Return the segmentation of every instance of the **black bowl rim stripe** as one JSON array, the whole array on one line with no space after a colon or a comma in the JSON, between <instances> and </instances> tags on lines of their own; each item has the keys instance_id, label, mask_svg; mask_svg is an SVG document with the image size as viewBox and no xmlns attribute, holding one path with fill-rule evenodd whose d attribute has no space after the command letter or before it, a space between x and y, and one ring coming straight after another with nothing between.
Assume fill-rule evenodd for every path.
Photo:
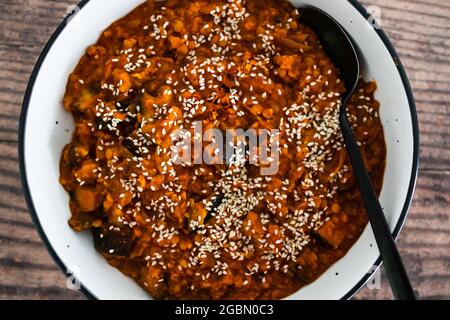
<instances>
[{"instance_id":1,"label":"black bowl rim stripe","mask_svg":"<svg viewBox=\"0 0 450 320\"><path fill-rule=\"evenodd\" d=\"M65 27L71 15L67 15L51 36L40 55L37 61L30 77L23 101L19 124L19 142L18 146L20 175L25 199L31 216L40 236L53 259L68 278L72 275L55 251L43 230L33 203L26 175L26 170L24 152L24 140L26 123L29 104L34 85L42 64L53 44ZM412 124L413 136L413 159L411 176L406 199L401 214L393 232L394 239L397 238L403 226L410 208L416 185L419 163L419 128L417 112L415 102L410 83L405 70L397 53L391 42L382 29L374 29L388 50L394 61L400 74L409 103ZM370 278L373 273L367 273L350 291L341 298L343 300L351 299L365 284ZM364 18L368 19L370 15L364 7L356 0L347 0ZM97 299L97 297L82 284L80 290L84 295L90 299ZM83 0L76 5L80 10L91 0ZM378 269L382 263L381 257L378 257L373 265Z\"/></svg>"}]
</instances>

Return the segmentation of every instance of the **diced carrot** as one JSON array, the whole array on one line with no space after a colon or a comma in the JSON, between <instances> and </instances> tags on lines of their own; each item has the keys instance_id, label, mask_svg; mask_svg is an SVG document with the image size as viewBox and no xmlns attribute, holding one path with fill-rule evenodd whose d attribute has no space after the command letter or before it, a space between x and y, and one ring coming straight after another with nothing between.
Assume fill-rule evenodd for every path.
<instances>
[{"instance_id":1,"label":"diced carrot","mask_svg":"<svg viewBox=\"0 0 450 320\"><path fill-rule=\"evenodd\" d=\"M85 187L83 186L78 188L75 192L75 200L77 204L81 211L85 212L89 212L93 211L98 208L100 204L100 200L94 189L90 187Z\"/></svg>"}]
</instances>

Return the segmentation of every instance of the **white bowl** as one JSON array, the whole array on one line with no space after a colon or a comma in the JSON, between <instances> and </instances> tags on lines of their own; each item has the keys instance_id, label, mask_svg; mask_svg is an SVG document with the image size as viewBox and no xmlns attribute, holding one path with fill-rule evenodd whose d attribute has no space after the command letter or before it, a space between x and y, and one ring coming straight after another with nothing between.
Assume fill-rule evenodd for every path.
<instances>
[{"instance_id":1,"label":"white bowl","mask_svg":"<svg viewBox=\"0 0 450 320\"><path fill-rule=\"evenodd\" d=\"M20 126L20 163L24 190L29 208L41 236L55 260L66 274L74 276L81 282L83 292L90 297L101 299L149 299L149 295L131 280L109 265L95 250L89 233L78 234L69 227L67 222L70 216L67 194L58 182L60 154L63 148L71 139L73 124L71 115L64 110L61 103L68 77L89 45L95 43L102 30L140 4L143 0L86 0L81 2L75 10L76 14L64 20L50 39L39 59L32 74L24 100ZM411 202L417 176L419 137L416 109L408 80L396 52L383 32L375 29L367 20L367 12L356 1L336 0L293 0L294 5L311 4L327 12L343 25L355 41L361 52L364 77L369 80L376 79L378 86L376 97L381 103L381 117L387 144L387 162L384 183L380 198L393 234L397 237L404 222ZM344 257L332 266L317 280L289 297L289 299L347 299L353 296L365 283L380 264L379 251L369 225L355 244Z\"/></svg>"}]
</instances>

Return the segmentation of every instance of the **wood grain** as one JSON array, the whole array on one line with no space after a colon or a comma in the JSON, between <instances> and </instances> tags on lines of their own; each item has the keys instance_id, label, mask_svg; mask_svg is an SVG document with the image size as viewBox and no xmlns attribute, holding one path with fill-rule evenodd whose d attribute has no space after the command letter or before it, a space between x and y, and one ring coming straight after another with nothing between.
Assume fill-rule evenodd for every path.
<instances>
[{"instance_id":1,"label":"wood grain","mask_svg":"<svg viewBox=\"0 0 450 320\"><path fill-rule=\"evenodd\" d=\"M393 42L406 68L415 94L419 116L421 135L420 169L417 189L409 217L398 241L399 248L419 297L426 299L450 299L450 293L450 79L450 0L363 0L364 6L375 5L381 8L381 25ZM75 0L1 0L0 5L0 299L85 299L80 292L66 289L66 279L49 256L32 223L23 197L19 176L17 149L18 145L18 125L23 95L30 75L37 58L46 42L66 13L68 6L76 4ZM356 295L355 299L392 299L390 290L382 271L380 289L365 288Z\"/></svg>"}]
</instances>

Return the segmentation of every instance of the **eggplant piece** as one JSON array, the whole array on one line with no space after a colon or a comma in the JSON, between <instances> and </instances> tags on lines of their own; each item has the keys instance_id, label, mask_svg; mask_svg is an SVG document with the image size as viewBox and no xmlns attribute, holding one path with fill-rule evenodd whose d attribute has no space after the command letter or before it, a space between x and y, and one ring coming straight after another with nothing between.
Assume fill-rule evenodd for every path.
<instances>
[{"instance_id":1,"label":"eggplant piece","mask_svg":"<svg viewBox=\"0 0 450 320\"><path fill-rule=\"evenodd\" d=\"M305 275L304 271L297 268L295 268L291 267L290 269L289 267L289 272L291 272L294 277L301 282L306 285L307 284L311 281L307 275Z\"/></svg>"},{"instance_id":2,"label":"eggplant piece","mask_svg":"<svg viewBox=\"0 0 450 320\"><path fill-rule=\"evenodd\" d=\"M205 218L205 223L210 219L213 212L216 212L217 208L221 205L224 199L225 198L221 195L217 196L216 195L213 201L212 199L212 204L210 208L207 213L207 215Z\"/></svg>"},{"instance_id":3,"label":"eggplant piece","mask_svg":"<svg viewBox=\"0 0 450 320\"><path fill-rule=\"evenodd\" d=\"M206 213L203 218L202 221L199 222L203 224L203 225L208 223L209 220L213 217L213 213L215 213L217 209L221 204L223 201L223 196L219 195L220 196L215 196L214 200L211 200L212 202L211 206L205 210L207 212ZM197 225L196 227L192 227L191 223L192 219L190 218L186 218L184 224L185 222L185 226L190 232L194 232L198 229ZM196 217L193 221L198 221Z\"/></svg>"},{"instance_id":4,"label":"eggplant piece","mask_svg":"<svg viewBox=\"0 0 450 320\"><path fill-rule=\"evenodd\" d=\"M122 141L122 146L126 148L132 155L136 156L140 156L140 154L139 147L135 145L133 141L129 138L127 138Z\"/></svg>"},{"instance_id":5,"label":"eggplant piece","mask_svg":"<svg viewBox=\"0 0 450 320\"><path fill-rule=\"evenodd\" d=\"M98 228L93 229L94 242L96 250L105 255L113 256L118 257L124 257L129 256L134 246L135 242L133 238L133 234L132 230L127 227L123 227L119 228L115 227L110 229L108 225Z\"/></svg>"},{"instance_id":6,"label":"eggplant piece","mask_svg":"<svg viewBox=\"0 0 450 320\"><path fill-rule=\"evenodd\" d=\"M92 228L92 226L93 222L99 219L100 219L100 215L96 212L92 212L88 213L82 212L79 210L77 205L72 201L69 204L70 207L72 212L72 215L68 222L69 226L77 232L81 232Z\"/></svg>"}]
</instances>

